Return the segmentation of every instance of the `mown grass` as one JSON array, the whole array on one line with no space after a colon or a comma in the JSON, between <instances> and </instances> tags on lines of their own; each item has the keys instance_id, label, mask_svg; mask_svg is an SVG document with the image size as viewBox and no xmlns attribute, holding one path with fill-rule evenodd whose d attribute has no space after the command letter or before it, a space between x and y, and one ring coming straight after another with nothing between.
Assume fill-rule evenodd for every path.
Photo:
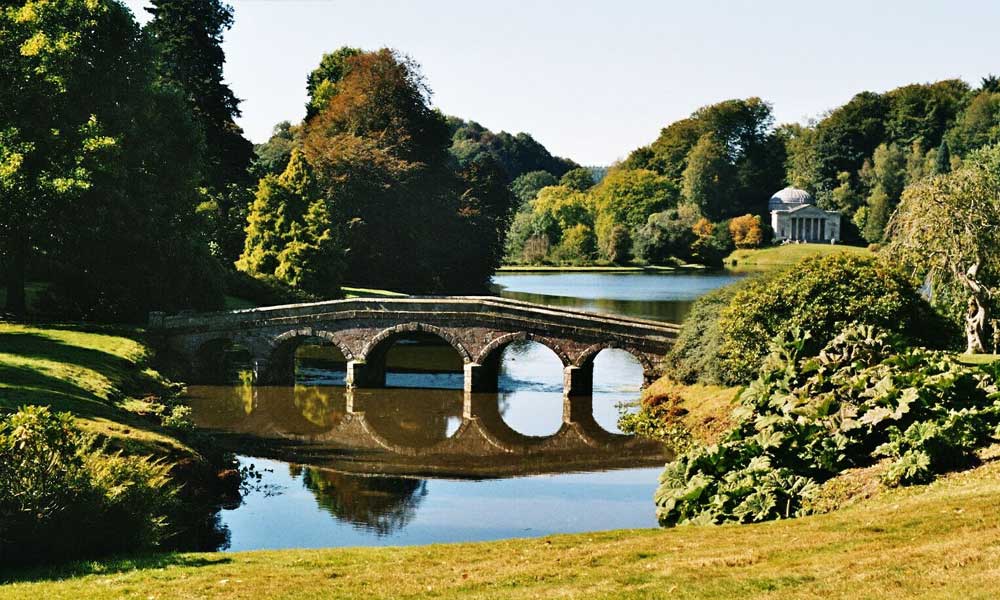
<instances>
[{"instance_id":1,"label":"mown grass","mask_svg":"<svg viewBox=\"0 0 1000 600\"><path fill-rule=\"evenodd\" d=\"M777 269L796 264L805 258L815 256L822 256L838 253L847 253L855 255L870 256L871 252L865 248L843 245L821 244L787 244L765 248L755 249L736 250L727 257L724 262L727 269L731 271L755 271Z\"/></svg>"},{"instance_id":2,"label":"mown grass","mask_svg":"<svg viewBox=\"0 0 1000 600\"><path fill-rule=\"evenodd\" d=\"M194 451L147 419L125 409L125 404L135 404L144 396L166 392L166 382L149 364L151 353L135 332L74 325L38 326L0 322L0 410L13 410L26 405L49 406L53 411L72 413L83 430L109 437L114 447L137 453L191 455Z\"/></svg>"},{"instance_id":3,"label":"mown grass","mask_svg":"<svg viewBox=\"0 0 1000 600\"><path fill-rule=\"evenodd\" d=\"M754 525L617 531L498 542L394 548L273 551L230 554L181 554L86 563L0 575L11 583L0 587L0 598L274 598L813 598L992 598L1000 582L1000 462L991 462L977 469L945 477L930 486L899 490L831 514Z\"/></svg>"}]
</instances>

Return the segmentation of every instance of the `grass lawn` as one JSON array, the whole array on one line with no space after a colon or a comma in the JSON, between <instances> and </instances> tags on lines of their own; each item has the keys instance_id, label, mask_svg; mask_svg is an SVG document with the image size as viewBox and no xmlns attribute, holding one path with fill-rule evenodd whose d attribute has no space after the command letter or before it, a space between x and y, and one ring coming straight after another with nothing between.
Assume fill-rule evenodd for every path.
<instances>
[{"instance_id":1,"label":"grass lawn","mask_svg":"<svg viewBox=\"0 0 1000 600\"><path fill-rule=\"evenodd\" d=\"M191 449L151 422L126 409L126 405L141 406L143 396L164 391L165 382L149 365L150 352L134 332L95 327L71 325L43 327L0 322L0 409L15 409L24 405L48 405L53 411L73 413L82 429L108 436L116 447L137 453L184 455L194 454Z\"/></svg>"},{"instance_id":2,"label":"grass lawn","mask_svg":"<svg viewBox=\"0 0 1000 600\"><path fill-rule=\"evenodd\" d=\"M345 298L372 297L405 297L407 294L387 290L349 287L341 287Z\"/></svg>"},{"instance_id":3,"label":"grass lawn","mask_svg":"<svg viewBox=\"0 0 1000 600\"><path fill-rule=\"evenodd\" d=\"M982 365L1000 361L1000 354L962 354L957 357L963 363L973 365Z\"/></svg>"},{"instance_id":4,"label":"grass lawn","mask_svg":"<svg viewBox=\"0 0 1000 600\"><path fill-rule=\"evenodd\" d=\"M724 263L727 268L734 271L754 271L776 269L795 264L805 258L820 255L826 255L843 252L864 256L870 256L871 252L866 248L842 245L822 244L787 244L758 249L736 250L725 259Z\"/></svg>"},{"instance_id":5,"label":"grass lawn","mask_svg":"<svg viewBox=\"0 0 1000 600\"><path fill-rule=\"evenodd\" d=\"M898 490L835 513L755 525L619 531L484 543L388 548L275 551L231 554L185 554L81 563L55 568L6 574L0 598L281 598L829 598L994 598L1000 583L1000 463L994 460L975 470L948 476L929 486Z\"/></svg>"}]
</instances>

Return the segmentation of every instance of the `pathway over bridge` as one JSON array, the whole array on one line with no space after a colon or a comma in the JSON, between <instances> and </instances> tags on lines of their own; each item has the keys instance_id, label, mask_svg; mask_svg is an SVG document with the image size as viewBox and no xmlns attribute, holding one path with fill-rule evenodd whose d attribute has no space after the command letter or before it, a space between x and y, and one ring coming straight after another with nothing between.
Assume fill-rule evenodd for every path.
<instances>
[{"instance_id":1,"label":"pathway over bridge","mask_svg":"<svg viewBox=\"0 0 1000 600\"><path fill-rule=\"evenodd\" d=\"M564 309L489 296L442 297L362 298L211 313L171 315L156 312L150 315L150 330L160 337L171 353L185 363L189 383L212 383L222 371L218 349L230 343L249 351L257 384L293 384L295 348L309 340L322 339L338 348L347 361L347 385L361 388L384 387L387 351L397 340L414 335L435 335L455 349L464 364L466 392L496 391L502 351L510 343L521 340L537 341L552 350L564 365L564 390L567 395L585 395L592 392L594 357L605 348L618 348L633 354L642 365L646 383L659 376L658 365L675 340L679 327L673 324Z\"/></svg>"}]
</instances>

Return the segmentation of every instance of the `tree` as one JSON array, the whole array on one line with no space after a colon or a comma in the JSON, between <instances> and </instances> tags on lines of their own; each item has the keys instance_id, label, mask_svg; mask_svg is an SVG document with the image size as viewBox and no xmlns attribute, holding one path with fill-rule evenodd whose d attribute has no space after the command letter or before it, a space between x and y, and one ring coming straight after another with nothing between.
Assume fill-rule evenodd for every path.
<instances>
[{"instance_id":1,"label":"tree","mask_svg":"<svg viewBox=\"0 0 1000 600\"><path fill-rule=\"evenodd\" d=\"M691 205L686 205L678 209L673 209L650 215L646 225L639 229L635 237L634 248L636 256L650 264L667 264L670 260L676 258L687 262L691 257L691 248L696 239L693 228L696 216L692 210L683 210Z\"/></svg>"},{"instance_id":2,"label":"tree","mask_svg":"<svg viewBox=\"0 0 1000 600\"><path fill-rule=\"evenodd\" d=\"M451 290L478 292L488 288L492 275L501 264L505 251L507 237L517 206L517 201L507 185L506 174L501 165L491 157L486 155L471 163L460 173L459 222L458 238L463 246L456 248L456 254L461 256L460 271L454 273Z\"/></svg>"},{"instance_id":3,"label":"tree","mask_svg":"<svg viewBox=\"0 0 1000 600\"><path fill-rule=\"evenodd\" d=\"M118 3L65 0L58 2L32 2L19 9L0 10L0 45L10 45L12 61L1 61L4 79L15 84L0 87L0 185L7 189L0 195L1 227L8 263L6 280L13 293L7 297L16 310L23 310L23 271L31 257L42 256L60 267L52 273L51 298L68 315L92 319L139 320L151 309L216 308L221 301L216 265L208 255L195 208L200 199L202 137L188 107L176 90L156 80L153 51L129 12Z\"/></svg>"},{"instance_id":4,"label":"tree","mask_svg":"<svg viewBox=\"0 0 1000 600\"><path fill-rule=\"evenodd\" d=\"M12 7L0 8L0 75L0 164L0 241L3 250L8 312L20 315L25 312L25 279L30 257L49 236L46 225L54 214L92 185L92 171L105 151L116 142L105 135L96 116L80 106L77 95L83 96L92 76L99 78L100 50L109 43L104 35L109 8L81 1L56 3L27 2L20 10Z\"/></svg>"},{"instance_id":5,"label":"tree","mask_svg":"<svg viewBox=\"0 0 1000 600\"><path fill-rule=\"evenodd\" d=\"M233 9L219 0L149 0L152 6L146 10L154 17L146 27L154 38L159 54L158 69L162 82L176 87L182 91L204 133L206 145L205 163L205 182L212 191L221 191L231 184L244 184L248 182L247 170L253 157L253 147L234 120L241 116L239 101L224 80L223 69L225 58L222 43L224 33L233 25Z\"/></svg>"},{"instance_id":6,"label":"tree","mask_svg":"<svg viewBox=\"0 0 1000 600\"><path fill-rule=\"evenodd\" d=\"M906 155L897 144L880 144L874 153L873 163L867 183L873 189L867 201L863 231L864 238L871 243L876 243L882 240L885 227L900 198L906 181Z\"/></svg>"},{"instance_id":7,"label":"tree","mask_svg":"<svg viewBox=\"0 0 1000 600\"><path fill-rule=\"evenodd\" d=\"M949 151L961 156L983 146L1000 142L1000 91L991 91L984 89L973 97L969 104L959 116L946 137L949 145Z\"/></svg>"},{"instance_id":8,"label":"tree","mask_svg":"<svg viewBox=\"0 0 1000 600\"><path fill-rule=\"evenodd\" d=\"M592 200L598 245L603 247L616 225L621 225L631 232L645 224L651 214L676 206L678 201L678 190L667 178L648 170L613 169L602 182L591 190L589 195Z\"/></svg>"},{"instance_id":9,"label":"tree","mask_svg":"<svg viewBox=\"0 0 1000 600\"><path fill-rule=\"evenodd\" d=\"M258 180L268 174L280 175L288 165L293 150L298 143L296 138L301 131L301 127L295 127L288 121L284 121L275 125L271 136L267 142L256 145L254 149L256 157L252 169L255 176Z\"/></svg>"},{"instance_id":10,"label":"tree","mask_svg":"<svg viewBox=\"0 0 1000 600\"><path fill-rule=\"evenodd\" d=\"M563 232L561 241L555 252L557 259L562 262L577 264L591 261L596 251L596 239L592 228L584 224L580 223L569 228Z\"/></svg>"},{"instance_id":11,"label":"tree","mask_svg":"<svg viewBox=\"0 0 1000 600\"><path fill-rule=\"evenodd\" d=\"M946 140L942 140L935 158L935 168L934 173L938 175L946 174L951 171L951 157L949 147Z\"/></svg>"},{"instance_id":12,"label":"tree","mask_svg":"<svg viewBox=\"0 0 1000 600\"><path fill-rule=\"evenodd\" d=\"M321 111L336 93L336 86L349 72L351 62L350 59L362 53L361 49L344 46L331 53L324 54L318 67L311 72L307 78L307 91L309 98L306 107L306 120L310 119Z\"/></svg>"},{"instance_id":13,"label":"tree","mask_svg":"<svg viewBox=\"0 0 1000 600\"><path fill-rule=\"evenodd\" d=\"M731 219L729 223L729 232L736 247L741 249L748 248L759 248L763 242L764 236L763 228L760 216L748 214L743 216Z\"/></svg>"},{"instance_id":14,"label":"tree","mask_svg":"<svg viewBox=\"0 0 1000 600\"><path fill-rule=\"evenodd\" d=\"M957 171L923 180L907 188L900 205L889 225L887 255L891 261L908 266L917 282L926 280L939 289L938 298L948 299L947 288L955 285L966 293L964 319L967 353L983 353L986 347L986 331L1000 266L1000 147L992 146L973 154ZM959 306L952 305L952 312L959 312Z\"/></svg>"},{"instance_id":15,"label":"tree","mask_svg":"<svg viewBox=\"0 0 1000 600\"><path fill-rule=\"evenodd\" d=\"M612 229L609 235L603 240L603 244L600 249L602 255L611 262L617 264L622 264L628 261L631 249L632 243L631 237L628 230L624 226L616 225Z\"/></svg>"},{"instance_id":16,"label":"tree","mask_svg":"<svg viewBox=\"0 0 1000 600\"><path fill-rule=\"evenodd\" d=\"M589 169L585 168L577 168L564 173L560 180L560 185L582 192L586 191L595 185L593 177Z\"/></svg>"},{"instance_id":17,"label":"tree","mask_svg":"<svg viewBox=\"0 0 1000 600\"><path fill-rule=\"evenodd\" d=\"M452 136L452 144L450 151L460 165L465 166L478 157L487 154L499 163L506 172L509 182L524 174L535 171L545 171L559 177L568 171L580 167L574 161L554 156L529 134L521 132L515 135L502 131L497 134L474 121L466 121L456 117L447 117L448 126Z\"/></svg>"},{"instance_id":18,"label":"tree","mask_svg":"<svg viewBox=\"0 0 1000 600\"><path fill-rule=\"evenodd\" d=\"M511 189L518 201L518 207L526 207L537 195L540 190L549 186L554 186L559 184L559 180L549 172L545 171L532 171L518 176L511 184Z\"/></svg>"},{"instance_id":19,"label":"tree","mask_svg":"<svg viewBox=\"0 0 1000 600\"><path fill-rule=\"evenodd\" d=\"M684 172L682 193L686 201L697 206L702 214L710 220L717 221L727 217L730 210L728 205L732 200L735 184L735 170L728 160L724 145L711 134L704 134L689 154L687 167Z\"/></svg>"},{"instance_id":20,"label":"tree","mask_svg":"<svg viewBox=\"0 0 1000 600\"><path fill-rule=\"evenodd\" d=\"M294 149L287 168L279 177L269 173L260 181L255 199L249 212L244 252L236 263L238 269L258 278L273 278L288 286L324 296L337 296L342 278L343 258L339 230L328 205L321 195L311 166L300 151Z\"/></svg>"}]
</instances>

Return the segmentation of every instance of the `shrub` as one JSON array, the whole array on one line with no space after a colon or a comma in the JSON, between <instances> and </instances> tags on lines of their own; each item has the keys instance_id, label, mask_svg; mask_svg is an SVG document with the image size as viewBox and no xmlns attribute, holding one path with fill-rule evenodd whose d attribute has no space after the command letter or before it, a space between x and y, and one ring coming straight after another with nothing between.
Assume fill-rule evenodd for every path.
<instances>
[{"instance_id":1,"label":"shrub","mask_svg":"<svg viewBox=\"0 0 1000 600\"><path fill-rule=\"evenodd\" d=\"M0 420L0 564L42 562L152 548L163 542L168 533L167 515L176 509L176 496L164 464L147 458L102 453L93 440L79 432L68 414L53 414L47 408L27 407Z\"/></svg>"},{"instance_id":2,"label":"shrub","mask_svg":"<svg viewBox=\"0 0 1000 600\"><path fill-rule=\"evenodd\" d=\"M751 280L729 295L724 294L699 300L683 327L677 346L668 359L671 375L680 381L733 385L745 384L755 377L767 352L767 342L776 335L797 328L813 332L807 343L807 352L816 352L848 323L875 325L919 345L943 347L956 338L954 329L932 309L903 275L885 264L874 259L838 253L820 257L808 258L787 270ZM718 323L703 322L713 319Z\"/></svg>"},{"instance_id":3,"label":"shrub","mask_svg":"<svg viewBox=\"0 0 1000 600\"><path fill-rule=\"evenodd\" d=\"M682 406L684 398L674 393L650 397L642 402L639 411L630 411L627 406L621 406L618 426L622 433L640 436L660 441L672 451L681 452L689 449L693 442L692 432L680 420L689 412Z\"/></svg>"},{"instance_id":4,"label":"shrub","mask_svg":"<svg viewBox=\"0 0 1000 600\"><path fill-rule=\"evenodd\" d=\"M634 251L637 257L651 264L667 264L674 258L686 261L691 258L691 247L696 238L689 216L682 213L675 209L652 214L645 225L637 231L634 242Z\"/></svg>"},{"instance_id":5,"label":"shrub","mask_svg":"<svg viewBox=\"0 0 1000 600\"><path fill-rule=\"evenodd\" d=\"M940 472L972 460L974 451L1000 434L1000 393L995 370L960 365L952 354L903 346L899 339L866 325L847 328L814 357L805 352L811 341L809 334L795 333L775 339L758 377L741 395L733 416L737 424L719 444L693 448L666 466L655 496L660 524L748 522L796 516L808 512L808 502L816 493L820 484L848 468L869 466L882 457L889 461L883 481L889 485L927 482Z\"/></svg>"},{"instance_id":6,"label":"shrub","mask_svg":"<svg viewBox=\"0 0 1000 600\"><path fill-rule=\"evenodd\" d=\"M624 226L616 225L611 230L610 234L602 241L601 254L609 261L616 264L621 264L628 261L630 252L632 245L632 241L628 231Z\"/></svg>"},{"instance_id":7,"label":"shrub","mask_svg":"<svg viewBox=\"0 0 1000 600\"><path fill-rule=\"evenodd\" d=\"M674 381L690 384L699 381L710 383L717 383L725 380L720 352L722 341L719 317L722 311L729 306L734 296L750 280L744 280L734 284L717 289L699 298L693 305L690 312L685 319L679 335L665 362L666 371Z\"/></svg>"}]
</instances>

